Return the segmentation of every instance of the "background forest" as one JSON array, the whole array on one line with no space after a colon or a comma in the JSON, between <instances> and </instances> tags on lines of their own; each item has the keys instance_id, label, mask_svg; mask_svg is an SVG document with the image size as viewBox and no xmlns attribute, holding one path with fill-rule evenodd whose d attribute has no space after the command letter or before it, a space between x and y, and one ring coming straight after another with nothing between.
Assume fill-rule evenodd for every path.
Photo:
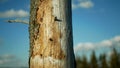
<instances>
[{"instance_id":1,"label":"background forest","mask_svg":"<svg viewBox=\"0 0 120 68\"><path fill-rule=\"evenodd\" d=\"M102 54L97 58L96 59L95 51L92 52L89 62L86 57L86 56L81 57L77 57L76 60L77 68L120 68L120 53L117 52L115 48L114 47L112 54L108 57L107 58L106 54Z\"/></svg>"}]
</instances>

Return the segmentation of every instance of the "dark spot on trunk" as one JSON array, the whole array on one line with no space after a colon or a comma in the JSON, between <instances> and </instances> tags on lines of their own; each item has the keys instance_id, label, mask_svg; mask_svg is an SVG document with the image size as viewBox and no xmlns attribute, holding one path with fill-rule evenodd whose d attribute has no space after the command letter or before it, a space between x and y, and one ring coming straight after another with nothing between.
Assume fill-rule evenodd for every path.
<instances>
[{"instance_id":1,"label":"dark spot on trunk","mask_svg":"<svg viewBox=\"0 0 120 68\"><path fill-rule=\"evenodd\" d=\"M42 57L42 54L39 55Z\"/></svg>"},{"instance_id":2,"label":"dark spot on trunk","mask_svg":"<svg viewBox=\"0 0 120 68\"><path fill-rule=\"evenodd\" d=\"M53 41L53 39L51 38L48 40Z\"/></svg>"},{"instance_id":3,"label":"dark spot on trunk","mask_svg":"<svg viewBox=\"0 0 120 68\"><path fill-rule=\"evenodd\" d=\"M43 18L40 18L40 22L44 21L43 20Z\"/></svg>"}]
</instances>

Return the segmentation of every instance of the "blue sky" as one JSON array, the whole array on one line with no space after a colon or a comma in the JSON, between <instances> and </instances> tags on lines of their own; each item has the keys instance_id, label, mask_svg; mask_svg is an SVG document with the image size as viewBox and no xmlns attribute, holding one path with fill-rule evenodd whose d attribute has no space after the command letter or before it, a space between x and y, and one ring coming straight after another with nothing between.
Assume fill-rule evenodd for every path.
<instances>
[{"instance_id":1,"label":"blue sky","mask_svg":"<svg viewBox=\"0 0 120 68\"><path fill-rule=\"evenodd\" d=\"M120 47L120 6L120 0L72 0L72 16L73 22L72 20L73 28L74 46L75 54L79 55L83 55L84 54L88 56L90 55L92 50L95 50L98 57L100 53L107 53L105 54L109 55L112 53L111 48L116 47L119 51ZM14 19L27 20L29 19L29 9L30 1L28 0L0 0L0 66L27 66L29 50L29 38L28 25L19 23L7 23L6 20Z\"/></svg>"}]
</instances>

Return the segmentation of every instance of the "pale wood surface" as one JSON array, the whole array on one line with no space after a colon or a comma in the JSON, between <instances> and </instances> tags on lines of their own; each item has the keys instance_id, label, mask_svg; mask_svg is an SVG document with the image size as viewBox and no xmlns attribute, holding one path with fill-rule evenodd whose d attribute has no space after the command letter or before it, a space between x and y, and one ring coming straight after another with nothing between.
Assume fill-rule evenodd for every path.
<instances>
[{"instance_id":1,"label":"pale wood surface","mask_svg":"<svg viewBox=\"0 0 120 68\"><path fill-rule=\"evenodd\" d=\"M72 29L72 25L71 8L71 0L31 0L30 22L30 28L29 26L30 36L30 53L29 64L30 68L74 68L74 64L75 58L74 60L73 44Z\"/></svg>"}]
</instances>

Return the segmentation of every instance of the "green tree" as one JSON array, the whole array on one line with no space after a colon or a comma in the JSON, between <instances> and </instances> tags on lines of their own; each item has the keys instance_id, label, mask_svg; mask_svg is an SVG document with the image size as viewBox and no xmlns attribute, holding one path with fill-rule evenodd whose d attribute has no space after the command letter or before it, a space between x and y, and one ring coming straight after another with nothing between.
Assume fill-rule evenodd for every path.
<instances>
[{"instance_id":1,"label":"green tree","mask_svg":"<svg viewBox=\"0 0 120 68\"><path fill-rule=\"evenodd\" d=\"M110 60L110 68L119 68L119 64L120 66L119 61L119 56L115 48L114 47L113 52L111 55Z\"/></svg>"},{"instance_id":2,"label":"green tree","mask_svg":"<svg viewBox=\"0 0 120 68\"><path fill-rule=\"evenodd\" d=\"M99 59L100 61L100 68L108 68L108 65L106 60L106 56L107 55L104 54L100 55Z\"/></svg>"},{"instance_id":3,"label":"green tree","mask_svg":"<svg viewBox=\"0 0 120 68\"><path fill-rule=\"evenodd\" d=\"M98 68L98 65L97 60L95 54L95 52L93 51L91 56L90 63L90 68Z\"/></svg>"},{"instance_id":4,"label":"green tree","mask_svg":"<svg viewBox=\"0 0 120 68\"><path fill-rule=\"evenodd\" d=\"M83 56L82 59L79 57L76 58L76 60L77 68L89 68L89 67L86 56Z\"/></svg>"},{"instance_id":5,"label":"green tree","mask_svg":"<svg viewBox=\"0 0 120 68\"><path fill-rule=\"evenodd\" d=\"M77 64L76 68L82 68L82 61L80 57L76 57L76 66Z\"/></svg>"},{"instance_id":6,"label":"green tree","mask_svg":"<svg viewBox=\"0 0 120 68\"><path fill-rule=\"evenodd\" d=\"M82 64L82 68L89 68L88 61L87 63L87 59L84 55L83 57Z\"/></svg>"}]
</instances>

